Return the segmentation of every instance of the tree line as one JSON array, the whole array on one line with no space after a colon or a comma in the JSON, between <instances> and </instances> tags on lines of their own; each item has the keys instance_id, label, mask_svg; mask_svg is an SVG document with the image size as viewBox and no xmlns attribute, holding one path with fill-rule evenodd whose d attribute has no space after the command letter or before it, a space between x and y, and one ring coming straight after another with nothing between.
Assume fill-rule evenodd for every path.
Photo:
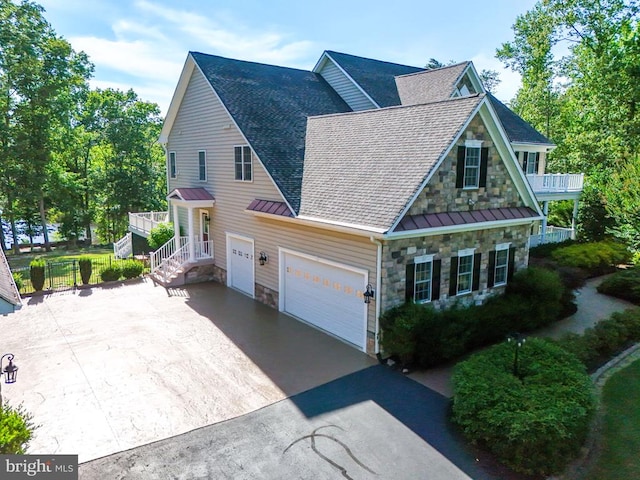
<instances>
[{"instance_id":1,"label":"tree line","mask_svg":"<svg viewBox=\"0 0 640 480\"><path fill-rule=\"evenodd\" d=\"M43 233L47 250L51 248L46 225L58 222L61 236L72 241L82 236L92 241L92 225L96 225L99 241L110 242L120 237L127 229L127 212L164 209L166 189L164 152L156 142L162 125L159 106L141 100L133 90L93 89L89 86L94 67L85 53L75 51L65 39L58 35L44 17L44 8L31 1L0 0L0 218L10 224L17 253L18 221L24 221L30 228ZM4 232L0 228L0 245L5 246Z\"/></svg>"},{"instance_id":2,"label":"tree line","mask_svg":"<svg viewBox=\"0 0 640 480\"><path fill-rule=\"evenodd\" d=\"M497 57L522 76L522 84L510 107L558 145L549 158L548 169L553 172L585 172L587 179L579 213L580 236L588 240L597 240L611 235L640 251L640 26L637 0L541 0L530 10L517 18L513 27L514 39L497 49Z\"/></svg>"}]
</instances>

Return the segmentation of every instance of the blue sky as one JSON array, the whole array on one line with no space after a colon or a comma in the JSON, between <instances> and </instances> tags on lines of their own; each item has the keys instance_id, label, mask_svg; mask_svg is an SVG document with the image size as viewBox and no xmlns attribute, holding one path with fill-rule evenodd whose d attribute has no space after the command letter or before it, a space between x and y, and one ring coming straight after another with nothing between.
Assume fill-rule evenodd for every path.
<instances>
[{"instance_id":1,"label":"blue sky","mask_svg":"<svg viewBox=\"0 0 640 480\"><path fill-rule=\"evenodd\" d=\"M59 35L65 37L75 49L85 51L95 65L94 87L105 88L134 89L143 100L155 102L166 112L188 51L197 51L229 57L310 70L325 49L415 66L424 66L431 57L444 62L472 60L478 71L487 68L500 71L502 81L496 96L505 101L511 100L521 80L494 58L496 48L513 38L511 27L518 15L524 13L535 4L535 0L509 0L438 2L427 0L366 1L350 0L290 1L226 0L39 0L46 10L45 16Z\"/></svg>"}]
</instances>

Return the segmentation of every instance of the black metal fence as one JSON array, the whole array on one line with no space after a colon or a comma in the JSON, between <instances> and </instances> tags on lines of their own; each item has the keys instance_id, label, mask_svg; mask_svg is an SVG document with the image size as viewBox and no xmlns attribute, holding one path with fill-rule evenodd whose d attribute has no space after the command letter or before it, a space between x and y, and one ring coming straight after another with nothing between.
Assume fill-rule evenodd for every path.
<instances>
[{"instance_id":1,"label":"black metal fence","mask_svg":"<svg viewBox=\"0 0 640 480\"><path fill-rule=\"evenodd\" d=\"M58 260L46 261L45 266L45 277L44 290L62 290L71 289L76 287L82 285L82 281L77 258L69 260ZM89 284L97 284L102 283L101 274L103 270L112 266L121 264L126 260L116 259L111 255L104 255L104 257L92 257L92 272L90 277ZM35 292L30 277L30 266L12 269L12 272L20 275L22 283L21 294L29 294ZM149 272L148 262L142 262L146 265L143 273Z\"/></svg>"}]
</instances>

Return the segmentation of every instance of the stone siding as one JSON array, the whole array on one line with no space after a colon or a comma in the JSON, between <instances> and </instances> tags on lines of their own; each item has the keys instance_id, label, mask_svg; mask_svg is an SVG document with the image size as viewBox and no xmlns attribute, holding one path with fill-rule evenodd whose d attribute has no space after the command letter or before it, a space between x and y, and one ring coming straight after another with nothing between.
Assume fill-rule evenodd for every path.
<instances>
[{"instance_id":1,"label":"stone siding","mask_svg":"<svg viewBox=\"0 0 640 480\"><path fill-rule=\"evenodd\" d=\"M497 228L416 238L403 239L387 242L383 245L382 264L382 286L381 299L384 310L405 302L406 280L406 266L417 256L435 254L434 260L441 260L440 298L432 302L436 308L443 308L457 302L465 305L482 303L488 296L496 292L502 292L504 287L487 288L489 252L495 250L496 244L509 243L516 249L514 265L516 271L528 265L528 241L530 225ZM458 251L466 248L476 248L476 253L482 253L481 261L479 290L464 295L449 297L449 285L451 257L456 256Z\"/></svg>"},{"instance_id":2,"label":"stone siding","mask_svg":"<svg viewBox=\"0 0 640 480\"><path fill-rule=\"evenodd\" d=\"M278 309L279 307L279 293L276 291L257 283L255 285L255 299L273 308Z\"/></svg>"},{"instance_id":3,"label":"stone siding","mask_svg":"<svg viewBox=\"0 0 640 480\"><path fill-rule=\"evenodd\" d=\"M184 278L184 283L189 284L205 282L215 280L215 275L214 273L215 267L212 263L207 265L199 265L195 266L185 273Z\"/></svg>"},{"instance_id":4,"label":"stone siding","mask_svg":"<svg viewBox=\"0 0 640 480\"><path fill-rule=\"evenodd\" d=\"M523 206L523 203L506 167L498 152L479 115L476 115L460 139L451 150L431 179L409 209L408 215L416 215L447 212ZM474 189L464 189L456 187L456 171L458 146L464 146L466 139L483 140L482 147L489 147L489 153L487 171L487 186Z\"/></svg>"}]
</instances>

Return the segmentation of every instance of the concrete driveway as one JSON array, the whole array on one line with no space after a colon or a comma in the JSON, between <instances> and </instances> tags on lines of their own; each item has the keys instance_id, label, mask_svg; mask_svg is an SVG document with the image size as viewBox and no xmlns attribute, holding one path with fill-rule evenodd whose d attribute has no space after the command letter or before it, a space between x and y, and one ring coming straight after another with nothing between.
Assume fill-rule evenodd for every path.
<instances>
[{"instance_id":1,"label":"concrete driveway","mask_svg":"<svg viewBox=\"0 0 640 480\"><path fill-rule=\"evenodd\" d=\"M28 453L78 454L83 462L243 415L376 363L364 354L291 318L218 284L206 283L168 291L144 279L137 283L57 293L26 299L26 305L16 314L0 318L2 333L0 353L13 352L19 370L17 383L3 386L3 397L13 405L22 403L39 425Z\"/></svg>"}]
</instances>

